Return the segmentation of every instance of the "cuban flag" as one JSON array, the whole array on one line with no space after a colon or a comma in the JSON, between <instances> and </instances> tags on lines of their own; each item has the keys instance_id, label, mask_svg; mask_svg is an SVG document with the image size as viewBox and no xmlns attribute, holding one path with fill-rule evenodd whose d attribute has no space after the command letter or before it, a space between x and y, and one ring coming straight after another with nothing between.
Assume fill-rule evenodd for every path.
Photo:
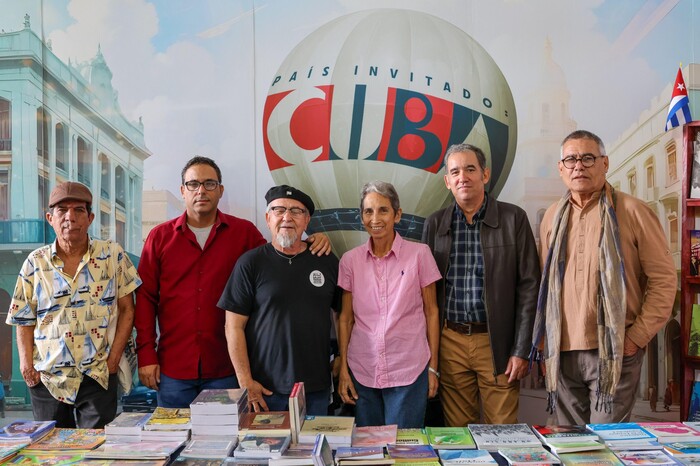
<instances>
[{"instance_id":1,"label":"cuban flag","mask_svg":"<svg viewBox=\"0 0 700 466\"><path fill-rule=\"evenodd\" d=\"M667 116L665 130L667 131L672 128L688 123L692 121L689 104L689 100L687 90L684 81L681 68L679 67Z\"/></svg>"}]
</instances>

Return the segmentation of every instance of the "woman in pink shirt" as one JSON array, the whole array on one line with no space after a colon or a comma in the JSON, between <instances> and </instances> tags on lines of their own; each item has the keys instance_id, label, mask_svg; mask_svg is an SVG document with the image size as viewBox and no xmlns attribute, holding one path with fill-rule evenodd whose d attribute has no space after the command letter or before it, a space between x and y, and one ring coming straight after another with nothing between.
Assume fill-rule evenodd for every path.
<instances>
[{"instance_id":1,"label":"woman in pink shirt","mask_svg":"<svg viewBox=\"0 0 700 466\"><path fill-rule=\"evenodd\" d=\"M341 357L339 392L344 402L356 405L356 424L360 426L397 424L399 428L422 428L428 398L437 395L439 374L437 370L439 329L438 309L436 300L435 283L441 276L430 249L426 245L405 240L393 229L401 218L399 199L394 187L387 182L375 181L365 184L361 194L361 209L362 222L370 237L367 243L349 251L341 257L338 284L344 290L339 324L339 341Z\"/></svg>"}]
</instances>

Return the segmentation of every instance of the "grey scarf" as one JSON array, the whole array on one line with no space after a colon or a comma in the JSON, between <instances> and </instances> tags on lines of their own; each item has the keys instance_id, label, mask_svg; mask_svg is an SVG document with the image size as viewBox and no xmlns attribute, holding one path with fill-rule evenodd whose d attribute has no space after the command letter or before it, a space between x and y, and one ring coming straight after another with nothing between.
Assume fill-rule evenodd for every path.
<instances>
[{"instance_id":1,"label":"grey scarf","mask_svg":"<svg viewBox=\"0 0 700 466\"><path fill-rule=\"evenodd\" d=\"M624 342L626 309L626 295L624 265L620 244L619 229L614 207L615 191L607 182L598 202L601 218L601 229L598 254L599 269L597 282L598 292L597 314L599 363L596 410L602 409L611 413L612 403L621 372ZM545 382L548 395L548 411L552 413L556 405L556 394L560 360L561 320L561 290L566 262L567 240L571 192L567 193L558 203L553 221L552 236L543 270L533 334L533 346L530 357L531 361L544 359L546 371ZM542 342L545 348L540 352Z\"/></svg>"}]
</instances>

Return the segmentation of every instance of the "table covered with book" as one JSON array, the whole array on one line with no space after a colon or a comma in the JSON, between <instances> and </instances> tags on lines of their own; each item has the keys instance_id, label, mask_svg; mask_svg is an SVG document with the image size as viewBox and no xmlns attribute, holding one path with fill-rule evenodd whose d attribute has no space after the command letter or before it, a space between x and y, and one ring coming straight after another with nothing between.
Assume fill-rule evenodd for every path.
<instances>
[{"instance_id":1,"label":"table covered with book","mask_svg":"<svg viewBox=\"0 0 700 466\"><path fill-rule=\"evenodd\" d=\"M472 424L466 427L427 427L423 429L397 429L397 425L364 427L354 426L354 417L332 416L306 416L303 383L292 392L288 412L249 412L245 389L205 390L187 409L156 408L153 413L122 413L103 429L56 429L53 421L16 420L0 430L0 464L41 464L64 465L74 464L205 465L237 464L244 466L362 466L381 465L416 466L454 466L467 464L531 466L543 464L582 465L700 465L700 423L660 422L612 424L593 424L585 426L553 426L517 424L503 425Z\"/></svg>"}]
</instances>

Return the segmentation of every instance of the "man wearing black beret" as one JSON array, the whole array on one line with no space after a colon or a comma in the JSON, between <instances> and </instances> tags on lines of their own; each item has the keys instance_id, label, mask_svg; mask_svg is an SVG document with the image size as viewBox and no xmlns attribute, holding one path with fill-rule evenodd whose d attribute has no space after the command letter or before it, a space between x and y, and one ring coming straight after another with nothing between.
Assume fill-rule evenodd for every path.
<instances>
[{"instance_id":1,"label":"man wearing black beret","mask_svg":"<svg viewBox=\"0 0 700 466\"><path fill-rule=\"evenodd\" d=\"M304 381L308 415L327 415L330 392L330 343L331 309L339 309L340 295L337 285L338 259L333 255L319 257L310 253L302 237L314 211L314 203L307 194L291 186L283 185L271 188L264 196L267 202L266 221L272 236L272 242L245 253L238 261L217 306L226 310L226 334L229 352L240 386L248 389L249 404L254 411L287 411L289 395L295 382Z\"/></svg>"}]
</instances>

